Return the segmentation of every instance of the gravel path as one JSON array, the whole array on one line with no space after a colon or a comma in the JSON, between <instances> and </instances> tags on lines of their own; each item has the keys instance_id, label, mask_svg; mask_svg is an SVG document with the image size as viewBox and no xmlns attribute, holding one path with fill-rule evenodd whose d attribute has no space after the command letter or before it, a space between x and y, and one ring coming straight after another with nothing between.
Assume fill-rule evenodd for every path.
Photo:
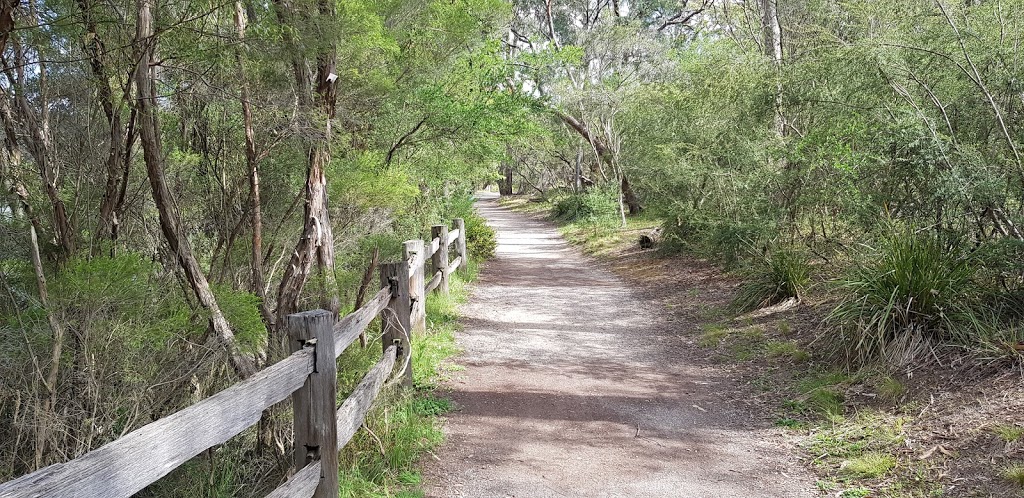
<instances>
[{"instance_id":1,"label":"gravel path","mask_svg":"<svg viewBox=\"0 0 1024 498\"><path fill-rule=\"evenodd\" d=\"M447 385L457 410L448 416L444 427L449 440L426 470L424 480L430 497L815 497L813 482L789 453L779 447L777 433L723 396L734 384L714 368L698 361L688 362L685 346L665 319L598 263L567 244L552 225L499 207L493 199L480 201L478 209L498 231L497 257L485 265L473 289L457 342L465 351L457 362L466 367Z\"/></svg>"}]
</instances>

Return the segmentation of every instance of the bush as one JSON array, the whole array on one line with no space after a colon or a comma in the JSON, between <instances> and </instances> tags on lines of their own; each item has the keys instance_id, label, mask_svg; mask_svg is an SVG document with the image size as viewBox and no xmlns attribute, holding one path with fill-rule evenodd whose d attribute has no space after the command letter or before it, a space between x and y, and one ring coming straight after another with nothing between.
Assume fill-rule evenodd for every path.
<instances>
[{"instance_id":1,"label":"bush","mask_svg":"<svg viewBox=\"0 0 1024 498\"><path fill-rule=\"evenodd\" d=\"M761 307L774 305L791 298L799 299L810 281L810 266L805 255L790 249L783 249L767 255L746 272L746 281L740 288L737 296L732 305L741 311L750 311Z\"/></svg>"},{"instance_id":2,"label":"bush","mask_svg":"<svg viewBox=\"0 0 1024 498\"><path fill-rule=\"evenodd\" d=\"M556 220L566 223L580 221L586 222L607 221L612 220L616 217L619 207L617 194L613 191L593 188L583 192L570 194L556 201L554 207L554 216Z\"/></svg>"},{"instance_id":3,"label":"bush","mask_svg":"<svg viewBox=\"0 0 1024 498\"><path fill-rule=\"evenodd\" d=\"M729 269L739 266L744 257L750 253L750 248L755 246L764 239L764 235L770 231L768 227L727 220L713 220L679 217L675 220L666 221L662 227L662 249L667 252L690 252L714 260Z\"/></svg>"},{"instance_id":4,"label":"bush","mask_svg":"<svg viewBox=\"0 0 1024 498\"><path fill-rule=\"evenodd\" d=\"M860 361L883 359L897 365L904 365L938 342L954 340L966 344L977 340L976 332L984 314L979 297L982 293L975 279L975 269L969 260L959 255L956 249L948 250L935 238L905 232L888 237L880 249L865 253L838 286L842 295L839 303L826 319L839 327L846 345Z\"/></svg>"},{"instance_id":5,"label":"bush","mask_svg":"<svg viewBox=\"0 0 1024 498\"><path fill-rule=\"evenodd\" d=\"M494 257L497 244L496 233L494 229L490 227L482 217L474 212L464 218L465 224L467 243L467 251L471 258L478 260L485 260Z\"/></svg>"}]
</instances>

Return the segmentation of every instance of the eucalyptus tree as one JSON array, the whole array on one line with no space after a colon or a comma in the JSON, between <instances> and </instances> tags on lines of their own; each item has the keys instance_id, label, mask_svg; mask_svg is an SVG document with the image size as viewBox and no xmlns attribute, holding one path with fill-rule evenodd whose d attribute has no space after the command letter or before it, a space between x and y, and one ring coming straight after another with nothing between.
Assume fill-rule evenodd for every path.
<instances>
[{"instance_id":1,"label":"eucalyptus tree","mask_svg":"<svg viewBox=\"0 0 1024 498\"><path fill-rule=\"evenodd\" d=\"M593 0L559 2L545 0L516 2L514 19L506 41L508 55L520 68L510 86L535 97L562 123L585 142L594 158L591 174L597 179L606 182L613 181L619 185L621 200L633 215L641 211L641 202L633 191L621 161L622 132L616 120L627 101L646 83L662 79L671 67L670 47L688 37L698 28L709 2L628 2Z\"/></svg>"},{"instance_id":2,"label":"eucalyptus tree","mask_svg":"<svg viewBox=\"0 0 1024 498\"><path fill-rule=\"evenodd\" d=\"M0 159L4 195L0 215L4 251L0 255L0 364L4 369L0 393L0 433L12 442L3 449L3 475L17 474L78 455L229 381L231 376L246 376L284 354L279 317L299 309L325 307L339 313L355 291L352 274L362 274L372 244L418 236L422 228L450 216L458 202L504 153L505 142L532 128L522 99L499 88L508 71L494 34L508 20L509 8L498 0L403 2L332 2L313 0L264 2L33 0L0 3L0 122L4 131Z\"/></svg>"}]
</instances>

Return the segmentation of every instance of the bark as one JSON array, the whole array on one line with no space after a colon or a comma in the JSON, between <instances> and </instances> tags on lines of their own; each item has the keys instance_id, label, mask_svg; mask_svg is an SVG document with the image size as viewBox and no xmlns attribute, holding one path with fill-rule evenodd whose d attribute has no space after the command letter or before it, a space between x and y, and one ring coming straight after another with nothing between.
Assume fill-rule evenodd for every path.
<instances>
[{"instance_id":1,"label":"bark","mask_svg":"<svg viewBox=\"0 0 1024 498\"><path fill-rule=\"evenodd\" d=\"M632 188L627 177L623 172L621 179L621 190L623 201L626 205L628 207L629 215L633 216L638 215L642 212L643 207Z\"/></svg>"},{"instance_id":2,"label":"bark","mask_svg":"<svg viewBox=\"0 0 1024 498\"><path fill-rule=\"evenodd\" d=\"M183 237L173 199L165 178L162 160L153 65L156 39L154 33L152 10L154 0L137 0L138 16L136 43L141 52L134 75L137 88L137 103L139 128L145 164L155 203L158 211L161 229L171 251L175 256L200 305L208 311L210 326L216 338L227 351L235 372L244 379L255 373L253 361L237 350L232 329L220 309L205 277L193 253L188 239Z\"/></svg>"},{"instance_id":3,"label":"bark","mask_svg":"<svg viewBox=\"0 0 1024 498\"><path fill-rule=\"evenodd\" d=\"M111 246L110 253L112 258L115 254L116 250L116 243L119 236L120 220L124 211L127 189L132 161L132 149L136 140L137 134L136 124L137 114L137 110L133 107L130 113L123 153L123 164L121 181L111 220Z\"/></svg>"},{"instance_id":4,"label":"bark","mask_svg":"<svg viewBox=\"0 0 1024 498\"><path fill-rule=\"evenodd\" d=\"M51 417L57 402L57 383L60 370L60 360L66 336L65 329L49 306L48 289L41 256L38 234L43 231L41 222L29 203L27 190L18 177L15 169L20 160L20 151L16 133L9 115L9 109L4 107L5 115L4 124L6 157L10 162L10 175L3 178L17 199L16 207L12 206L12 214L24 213L30 221L29 227L30 243L29 249L38 291L40 305L44 310L51 333L50 363L45 376L39 371L40 380L44 385L47 394L39 402L39 410L43 417ZM33 469L42 467L53 424L43 422L35 424L35 441Z\"/></svg>"},{"instance_id":5,"label":"bark","mask_svg":"<svg viewBox=\"0 0 1024 498\"><path fill-rule=\"evenodd\" d=\"M366 293L373 280L379 261L379 247L375 247L372 253L371 260L365 271L361 282L357 292L353 310L359 310L363 305ZM366 330L364 330L359 337L360 346L365 348L367 344Z\"/></svg>"},{"instance_id":6,"label":"bark","mask_svg":"<svg viewBox=\"0 0 1024 498\"><path fill-rule=\"evenodd\" d=\"M37 234L40 227L39 221L32 212L27 200L27 195L23 186L19 186L18 194L22 201L22 208L28 215L31 221L29 226L30 236L30 252L41 305L45 311L52 336L51 340L50 363L48 372L42 380L47 393L41 404L41 413L48 418L55 409L57 401L57 384L60 368L60 360L63 349L65 337L65 329L49 306L47 285L40 255L39 243ZM50 437L51 429L51 424L45 422L37 424L34 460L35 469L43 466L43 460Z\"/></svg>"},{"instance_id":7,"label":"bark","mask_svg":"<svg viewBox=\"0 0 1024 498\"><path fill-rule=\"evenodd\" d=\"M92 0L78 0L78 5L82 12L86 33L83 49L88 58L100 105L106 118L108 126L108 154L105 165L106 179L104 191L100 204L98 225L94 233L91 251L94 255L101 240L113 234L113 225L114 211L117 204L119 189L119 181L124 177L122 171L128 167L123 152L129 137L124 133L122 119L123 103L115 104L109 73L105 65L105 47L97 29L97 25L94 14L95 5Z\"/></svg>"},{"instance_id":8,"label":"bark","mask_svg":"<svg viewBox=\"0 0 1024 498\"><path fill-rule=\"evenodd\" d=\"M778 0L761 0L762 12L762 29L765 54L773 63L775 67L774 112L774 128L777 135L783 138L785 131L785 121L782 112L782 98L781 65L783 57L782 34L778 16Z\"/></svg>"},{"instance_id":9,"label":"bark","mask_svg":"<svg viewBox=\"0 0 1024 498\"><path fill-rule=\"evenodd\" d=\"M568 114L556 110L555 113L561 120L581 135L581 137L591 145L598 157L600 162L606 165L614 167L614 154L602 138L591 131L587 124ZM642 212L643 207L632 188L625 174L621 174L620 183L620 193L623 201L627 206L630 215L636 215Z\"/></svg>"},{"instance_id":10,"label":"bark","mask_svg":"<svg viewBox=\"0 0 1024 498\"><path fill-rule=\"evenodd\" d=\"M513 166L510 164L503 164L502 170L503 180L499 181L499 195L504 196L509 196L513 194Z\"/></svg>"},{"instance_id":11,"label":"bark","mask_svg":"<svg viewBox=\"0 0 1024 498\"><path fill-rule=\"evenodd\" d=\"M284 316L298 311L299 299L311 272L313 264L317 264L325 285L321 298L321 306L337 315L340 305L334 273L334 248L332 227L330 222L325 168L330 162L329 144L336 100L335 87L336 76L332 76L335 66L336 48L333 44L326 50L316 55L316 71L315 80L308 70L308 62L294 42L286 32L286 42L296 50L292 65L299 101L300 113L312 129L322 122L322 132L310 137L307 152L307 171L305 187L304 227L279 284L276 314L277 323L283 323ZM283 24L290 25L304 13L291 10L293 6L278 0L274 5ZM323 19L335 17L334 4L327 0L319 0L315 14Z\"/></svg>"},{"instance_id":12,"label":"bark","mask_svg":"<svg viewBox=\"0 0 1024 498\"><path fill-rule=\"evenodd\" d=\"M23 47L15 42L13 51L16 68L5 67L4 71L11 88L14 107L12 111L8 102L4 102L3 119L13 124L13 118L18 118L24 130L25 139L24 144L33 158L41 178L45 193L52 207L53 221L56 242L61 251L57 261L64 261L75 252L76 246L73 227L66 206L59 193L57 172L52 165L53 152L51 139L47 95L47 66L42 62L35 64L39 89L39 113L34 112L25 92L26 85L25 74L27 57ZM31 23L38 23L33 7L29 5Z\"/></svg>"}]
</instances>

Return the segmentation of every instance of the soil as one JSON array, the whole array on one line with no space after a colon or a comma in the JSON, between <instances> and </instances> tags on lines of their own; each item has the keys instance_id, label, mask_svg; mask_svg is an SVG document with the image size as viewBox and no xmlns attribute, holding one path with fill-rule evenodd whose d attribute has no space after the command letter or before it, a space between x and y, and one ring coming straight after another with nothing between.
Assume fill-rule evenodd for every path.
<instances>
[{"instance_id":1,"label":"soil","mask_svg":"<svg viewBox=\"0 0 1024 498\"><path fill-rule=\"evenodd\" d=\"M816 497L815 481L780 428L772 427L772 414L761 411L727 365L714 361L692 339L701 325L700 312L720 304L730 296L729 286L709 267L663 268L672 278L655 286L628 283L605 264L569 245L550 223L499 207L493 198L479 202L478 210L498 232L497 256L485 265L464 309L463 329L456 338L463 352L456 362L466 369L455 373L444 389L457 407L445 420L447 442L424 472L424 486L431 497ZM670 302L658 296L663 291L689 298Z\"/></svg>"}]
</instances>

